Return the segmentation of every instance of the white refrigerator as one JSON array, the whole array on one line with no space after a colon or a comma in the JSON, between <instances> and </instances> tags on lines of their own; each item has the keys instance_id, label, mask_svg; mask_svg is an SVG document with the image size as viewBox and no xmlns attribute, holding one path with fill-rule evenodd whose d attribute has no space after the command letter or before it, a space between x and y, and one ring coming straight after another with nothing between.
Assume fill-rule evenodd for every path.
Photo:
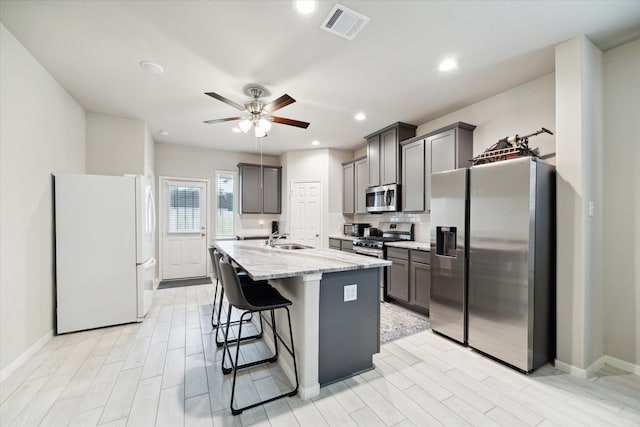
<instances>
[{"instance_id":1,"label":"white refrigerator","mask_svg":"<svg viewBox=\"0 0 640 427\"><path fill-rule=\"evenodd\" d=\"M145 176L109 176L74 174L56 174L54 178L55 223L56 327L58 334L107 326L142 321L150 309L153 297L156 260L154 256L155 214L152 183Z\"/></svg>"}]
</instances>

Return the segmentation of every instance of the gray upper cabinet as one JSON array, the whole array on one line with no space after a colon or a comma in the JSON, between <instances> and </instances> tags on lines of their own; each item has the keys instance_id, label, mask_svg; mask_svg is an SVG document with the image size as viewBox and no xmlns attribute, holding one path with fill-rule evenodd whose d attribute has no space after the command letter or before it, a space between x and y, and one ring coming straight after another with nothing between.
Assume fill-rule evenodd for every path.
<instances>
[{"instance_id":1,"label":"gray upper cabinet","mask_svg":"<svg viewBox=\"0 0 640 427\"><path fill-rule=\"evenodd\" d=\"M368 185L368 174L369 172L367 158L363 157L343 164L343 214L366 213L366 189Z\"/></svg>"},{"instance_id":2,"label":"gray upper cabinet","mask_svg":"<svg viewBox=\"0 0 640 427\"><path fill-rule=\"evenodd\" d=\"M368 171L368 186L380 186L380 135L375 135L367 138L367 149Z\"/></svg>"},{"instance_id":3,"label":"gray upper cabinet","mask_svg":"<svg viewBox=\"0 0 640 427\"><path fill-rule=\"evenodd\" d=\"M425 156L428 151L428 142L424 139L420 139L407 144L403 144L401 149L402 157L402 170L401 191L402 211L416 212L428 210L426 203L428 196L425 191L427 187L426 176L430 175L430 163Z\"/></svg>"},{"instance_id":4,"label":"gray upper cabinet","mask_svg":"<svg viewBox=\"0 0 640 427\"><path fill-rule=\"evenodd\" d=\"M473 153L473 131L476 126L461 122L453 124L430 133L401 142L401 155L402 159L401 172L401 194L402 210L410 212L430 211L431 187L431 174L470 166Z\"/></svg>"},{"instance_id":5,"label":"gray upper cabinet","mask_svg":"<svg viewBox=\"0 0 640 427\"><path fill-rule=\"evenodd\" d=\"M473 157L473 131L476 126L465 123L459 122L452 125L434 132L429 135L427 139L431 148L431 173L435 173L445 171L471 166L471 160Z\"/></svg>"},{"instance_id":6,"label":"gray upper cabinet","mask_svg":"<svg viewBox=\"0 0 640 427\"><path fill-rule=\"evenodd\" d=\"M348 163L343 165L343 208L342 210L344 214L354 214L354 184L355 186L354 172L355 170L354 163Z\"/></svg>"},{"instance_id":7,"label":"gray upper cabinet","mask_svg":"<svg viewBox=\"0 0 640 427\"><path fill-rule=\"evenodd\" d=\"M367 140L367 146L369 177L369 186L375 186L399 183L401 176L401 161L399 147L399 142L414 137L415 135L416 126L406 123L398 122L364 138Z\"/></svg>"},{"instance_id":8,"label":"gray upper cabinet","mask_svg":"<svg viewBox=\"0 0 640 427\"><path fill-rule=\"evenodd\" d=\"M369 171L367 158L364 158L354 162L355 172L355 183L354 187L355 191L354 197L355 209L355 213L367 213L366 204L366 189L368 186L368 175Z\"/></svg>"},{"instance_id":9,"label":"gray upper cabinet","mask_svg":"<svg viewBox=\"0 0 640 427\"><path fill-rule=\"evenodd\" d=\"M281 214L281 184L282 168L279 166L270 166L241 163L238 164L240 180L240 213L245 214Z\"/></svg>"}]
</instances>

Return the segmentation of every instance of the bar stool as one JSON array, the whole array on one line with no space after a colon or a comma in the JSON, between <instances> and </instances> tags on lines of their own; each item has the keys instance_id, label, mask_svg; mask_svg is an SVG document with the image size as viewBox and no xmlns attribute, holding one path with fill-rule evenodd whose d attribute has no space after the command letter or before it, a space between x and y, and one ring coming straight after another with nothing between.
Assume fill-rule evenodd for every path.
<instances>
[{"instance_id":1,"label":"bar stool","mask_svg":"<svg viewBox=\"0 0 640 427\"><path fill-rule=\"evenodd\" d=\"M220 279L221 287L217 316L217 323L216 336L215 338L217 347L222 347L225 340L221 340L219 332L221 327L228 326L234 326L239 325L240 321L221 323L221 315L225 290L224 280L222 279L222 275L219 268L220 262L223 258L222 254L219 251L215 250L213 255L214 257L214 263L217 268L217 274ZM271 287L266 280L256 281L252 280L246 273L240 274L236 268L232 267L235 275L239 278L239 282L243 288L252 288ZM262 318L260 318L260 330L258 333L246 336L241 336L241 329L238 333L238 338L230 340L230 342L234 342L238 340L244 341L262 338L263 328ZM231 310L229 309L228 317L230 318ZM246 322L250 322L251 318L244 320Z\"/></svg>"},{"instance_id":2,"label":"bar stool","mask_svg":"<svg viewBox=\"0 0 640 427\"><path fill-rule=\"evenodd\" d=\"M218 292L218 288L221 283L220 274L218 264L215 259L214 254L219 251L213 246L209 246L208 249L211 261L216 277L213 306L211 320L211 325L214 329L218 327L219 315L217 321L214 321L216 311L216 307ZM236 270L241 279L248 279L246 271L243 270L236 266Z\"/></svg>"},{"instance_id":3,"label":"bar stool","mask_svg":"<svg viewBox=\"0 0 640 427\"><path fill-rule=\"evenodd\" d=\"M233 415L237 415L248 409L285 397L296 395L299 386L296 360L295 355L290 313L288 307L293 303L285 298L272 286L255 287L251 286L242 286L235 269L227 262L222 259L219 261L223 287L226 291L229 304L223 351L222 370L224 374L233 373L233 377L230 406ZM278 340L292 356L293 360L295 380L295 386L293 390L281 394L241 408L234 408L234 400L237 374L238 370L276 361L279 355ZM229 325L231 317L231 307L244 311L240 317L238 337L241 333L244 317L257 312L262 322L263 316L262 312L270 311L271 323L265 318L264 322L272 328L274 339L274 354L264 359L257 360L239 365L238 361L241 342L236 341L235 361L232 357L229 345L232 341L228 340ZM290 348L284 341L278 332L276 327L275 312L278 308L286 310L289 328ZM224 367L227 353L229 357L230 368Z\"/></svg>"}]
</instances>

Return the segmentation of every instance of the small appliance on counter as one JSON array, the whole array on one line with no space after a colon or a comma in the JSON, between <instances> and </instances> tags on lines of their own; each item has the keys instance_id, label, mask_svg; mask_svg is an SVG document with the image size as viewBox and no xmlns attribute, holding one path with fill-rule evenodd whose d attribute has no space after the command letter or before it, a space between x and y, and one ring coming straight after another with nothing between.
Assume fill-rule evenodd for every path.
<instances>
[{"instance_id":1,"label":"small appliance on counter","mask_svg":"<svg viewBox=\"0 0 640 427\"><path fill-rule=\"evenodd\" d=\"M362 237L364 234L366 229L370 228L370 224L366 223L345 223L343 226L343 233L345 236Z\"/></svg>"}]
</instances>

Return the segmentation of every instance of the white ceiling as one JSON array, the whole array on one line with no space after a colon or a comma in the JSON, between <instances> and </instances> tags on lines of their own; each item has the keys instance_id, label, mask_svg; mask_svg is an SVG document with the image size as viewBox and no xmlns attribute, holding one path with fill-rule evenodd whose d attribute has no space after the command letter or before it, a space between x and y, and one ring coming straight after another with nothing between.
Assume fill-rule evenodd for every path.
<instances>
[{"instance_id":1,"label":"white ceiling","mask_svg":"<svg viewBox=\"0 0 640 427\"><path fill-rule=\"evenodd\" d=\"M264 141L264 153L276 154L295 149L311 149L310 141L320 140L321 146L352 150L364 144L362 137L397 121L420 124L553 71L555 44L585 34L603 50L640 37L640 0L532 1L339 1L372 19L352 42L319 29L335 2L321 0L312 15L302 16L293 11L291 0L271 1L116 1L0 0L0 20L86 110L145 120L157 141L252 153L255 143L253 135L231 133L234 122L204 125L203 120L237 116L238 110L203 94L211 90L241 104L250 99L242 90L249 83L260 83L271 92L266 102L286 93L298 101L278 111L279 116L311 122L307 130L276 124ZM445 76L437 70L439 60L452 55L459 60L459 69ZM137 65L144 59L160 63L166 71L160 75L151 74ZM369 119L358 123L352 118L357 111L365 111ZM169 135L158 135L160 128L169 131Z\"/></svg>"}]
</instances>

